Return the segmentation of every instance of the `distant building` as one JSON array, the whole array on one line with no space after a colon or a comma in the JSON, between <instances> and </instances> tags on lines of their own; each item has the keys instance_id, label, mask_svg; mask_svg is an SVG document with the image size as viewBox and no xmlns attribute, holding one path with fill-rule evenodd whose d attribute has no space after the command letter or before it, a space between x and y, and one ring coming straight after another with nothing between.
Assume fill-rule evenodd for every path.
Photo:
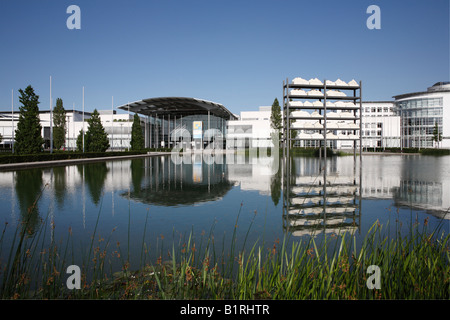
<instances>
[{"instance_id":1,"label":"distant building","mask_svg":"<svg viewBox=\"0 0 450 320\"><path fill-rule=\"evenodd\" d=\"M243 111L241 112L238 120L231 120L227 122L227 149L240 148L254 148L263 147L268 148L273 146L272 139L272 134L273 130L270 124L271 110L271 106L261 106L258 111Z\"/></svg>"},{"instance_id":2,"label":"distant building","mask_svg":"<svg viewBox=\"0 0 450 320\"><path fill-rule=\"evenodd\" d=\"M99 110L100 118L108 137L110 145L110 150L123 150L130 147L131 129L133 118L130 114L118 114L114 111L110 110L107 111ZM87 121L91 116L92 112L84 112L84 125L83 122L83 112L76 110L66 110L66 130L65 143L62 149L69 150L75 150L77 138L81 130L87 131L88 127ZM0 144L0 149L11 149L13 134L13 127L15 135L19 118L19 112L4 111L0 111L0 133L2 136L2 141ZM50 111L39 111L39 116L42 129L41 135L44 139L44 148L49 150L50 146L51 129L50 120Z\"/></svg>"},{"instance_id":3,"label":"distant building","mask_svg":"<svg viewBox=\"0 0 450 320\"><path fill-rule=\"evenodd\" d=\"M394 108L395 106L393 101L362 101L362 111L363 115L362 120L362 146L364 149L369 148L396 148L400 147L400 116L395 115Z\"/></svg>"},{"instance_id":4,"label":"distant building","mask_svg":"<svg viewBox=\"0 0 450 320\"><path fill-rule=\"evenodd\" d=\"M442 136L442 140L439 144L439 148L450 148L450 82L438 82L433 85L424 92L417 92L398 95L394 96L395 102L395 114L401 117L401 146L406 148L410 147L419 148L431 148L436 146L436 142L433 141L433 135L436 123Z\"/></svg>"}]
</instances>

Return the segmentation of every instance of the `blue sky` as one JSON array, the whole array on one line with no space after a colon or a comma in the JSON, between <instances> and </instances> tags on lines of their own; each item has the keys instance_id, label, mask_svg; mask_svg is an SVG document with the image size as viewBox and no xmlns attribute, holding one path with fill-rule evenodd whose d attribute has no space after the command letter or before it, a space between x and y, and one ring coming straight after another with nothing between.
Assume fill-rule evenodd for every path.
<instances>
[{"instance_id":1,"label":"blue sky","mask_svg":"<svg viewBox=\"0 0 450 320\"><path fill-rule=\"evenodd\" d=\"M15 111L19 108L17 89L32 85L39 96L41 109L49 109L49 79L51 75L53 102L58 97L63 98L65 109L82 109L82 87L85 86L85 110L110 109L113 95L115 106L145 98L169 96L195 97L221 103L234 113L244 110L256 110L258 106L271 105L275 97L282 100L282 81L296 77L349 81L354 79L363 83L363 100L391 100L393 95L424 90L436 82L449 80L449 0L328 1L274 0L269 1L165 0L156 1L46 0L35 1L0 0L0 110L11 110L11 92L13 88ZM67 7L74 4L81 8L81 30L70 30L66 27ZM377 4L381 10L381 30L369 30L366 25L368 5Z\"/></svg>"}]
</instances>

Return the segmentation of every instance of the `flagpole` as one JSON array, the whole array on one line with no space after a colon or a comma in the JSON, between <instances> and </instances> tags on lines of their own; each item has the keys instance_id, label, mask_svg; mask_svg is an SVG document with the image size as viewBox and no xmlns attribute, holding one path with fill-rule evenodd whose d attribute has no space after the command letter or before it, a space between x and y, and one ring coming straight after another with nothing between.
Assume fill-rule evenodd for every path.
<instances>
[{"instance_id":1,"label":"flagpole","mask_svg":"<svg viewBox=\"0 0 450 320\"><path fill-rule=\"evenodd\" d=\"M111 125L111 151L115 150L113 149L114 143L114 128L113 123L114 125L114 115L113 110L114 102L113 102L114 100L112 95L112 115L111 122L112 120Z\"/></svg>"},{"instance_id":2,"label":"flagpole","mask_svg":"<svg viewBox=\"0 0 450 320\"><path fill-rule=\"evenodd\" d=\"M72 136L73 144L73 149L75 152L76 148L76 143L75 134L76 136L75 129L75 118L74 105L74 101L73 103L73 118L72 116L73 130Z\"/></svg>"},{"instance_id":3,"label":"flagpole","mask_svg":"<svg viewBox=\"0 0 450 320\"><path fill-rule=\"evenodd\" d=\"M54 152L53 151L53 126L52 109L52 78L50 75L50 153Z\"/></svg>"},{"instance_id":4,"label":"flagpole","mask_svg":"<svg viewBox=\"0 0 450 320\"><path fill-rule=\"evenodd\" d=\"M82 114L83 112L82 119L83 123L82 134L83 134L82 136L83 140L82 138L83 150L83 154L85 151L85 139L84 134L85 136L84 131L84 119L85 121L84 116L84 87L83 85L82 101Z\"/></svg>"},{"instance_id":5,"label":"flagpole","mask_svg":"<svg viewBox=\"0 0 450 320\"><path fill-rule=\"evenodd\" d=\"M12 90L12 100L11 98L12 104L12 118L11 116L12 122L12 139L11 137L12 152L14 155L14 112L13 95L13 88Z\"/></svg>"}]
</instances>

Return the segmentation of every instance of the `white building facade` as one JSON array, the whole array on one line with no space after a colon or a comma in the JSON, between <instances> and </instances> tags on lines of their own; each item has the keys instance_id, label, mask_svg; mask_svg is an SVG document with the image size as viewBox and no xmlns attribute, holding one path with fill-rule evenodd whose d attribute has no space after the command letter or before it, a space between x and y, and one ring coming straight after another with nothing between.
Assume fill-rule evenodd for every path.
<instances>
[{"instance_id":1,"label":"white building facade","mask_svg":"<svg viewBox=\"0 0 450 320\"><path fill-rule=\"evenodd\" d=\"M362 120L362 145L363 149L374 148L400 148L400 116L396 115L394 111L395 105L393 101L362 101L362 111L363 115Z\"/></svg>"},{"instance_id":2,"label":"white building facade","mask_svg":"<svg viewBox=\"0 0 450 320\"><path fill-rule=\"evenodd\" d=\"M124 150L130 148L131 130L133 120L133 116L128 114L118 114L114 111L110 110L99 110L100 119L105 130L108 135L110 146L110 151L118 150ZM65 143L62 149L71 151L76 150L76 141L80 131L86 132L89 126L87 120L91 118L92 113L75 110L66 110L66 130ZM0 150L10 150L19 118L19 112L5 111L7 112L0 112L0 133L2 137L0 144ZM51 136L50 111L40 111L39 116L42 129L41 135L44 139L44 149L49 149Z\"/></svg>"},{"instance_id":3,"label":"white building facade","mask_svg":"<svg viewBox=\"0 0 450 320\"><path fill-rule=\"evenodd\" d=\"M226 149L249 148L272 148L274 145L272 141L272 134L274 131L271 127L270 123L271 111L271 106L261 106L258 111L243 111L241 112L238 120L232 120L227 122Z\"/></svg>"},{"instance_id":4,"label":"white building facade","mask_svg":"<svg viewBox=\"0 0 450 320\"><path fill-rule=\"evenodd\" d=\"M401 146L407 148L431 148L436 147L450 149L450 82L439 82L428 88L426 92L416 92L394 96L395 102L395 113L401 117ZM438 142L433 139L436 123L443 141Z\"/></svg>"}]
</instances>

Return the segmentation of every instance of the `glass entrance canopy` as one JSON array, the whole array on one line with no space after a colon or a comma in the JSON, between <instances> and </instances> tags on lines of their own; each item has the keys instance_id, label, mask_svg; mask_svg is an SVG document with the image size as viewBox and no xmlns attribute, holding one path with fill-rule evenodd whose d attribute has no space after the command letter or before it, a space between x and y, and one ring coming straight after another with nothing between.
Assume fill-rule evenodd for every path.
<instances>
[{"instance_id":1,"label":"glass entrance canopy","mask_svg":"<svg viewBox=\"0 0 450 320\"><path fill-rule=\"evenodd\" d=\"M146 116L144 126L146 147L153 148L172 148L183 140L182 148L187 148L202 149L212 142L213 136L211 132L222 134L222 138L226 136L226 121L238 118L221 104L201 99L182 97L161 97L140 100L119 106L118 109L136 113Z\"/></svg>"}]
</instances>

